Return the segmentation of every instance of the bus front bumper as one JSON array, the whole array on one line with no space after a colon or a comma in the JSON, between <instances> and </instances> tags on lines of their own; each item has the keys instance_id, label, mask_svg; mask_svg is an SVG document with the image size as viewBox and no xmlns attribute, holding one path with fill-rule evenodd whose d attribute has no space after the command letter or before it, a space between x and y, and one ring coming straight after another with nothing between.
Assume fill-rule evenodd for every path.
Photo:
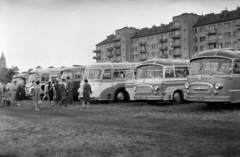
<instances>
[{"instance_id":1,"label":"bus front bumper","mask_svg":"<svg viewBox=\"0 0 240 157\"><path fill-rule=\"evenodd\" d=\"M147 96L135 95L134 98L136 100L163 100L163 96L155 96L153 95Z\"/></svg>"},{"instance_id":2,"label":"bus front bumper","mask_svg":"<svg viewBox=\"0 0 240 157\"><path fill-rule=\"evenodd\" d=\"M215 95L209 96L204 96L198 95L200 96L195 96L187 95L186 98L187 101L198 102L230 102L230 96L216 96Z\"/></svg>"}]
</instances>

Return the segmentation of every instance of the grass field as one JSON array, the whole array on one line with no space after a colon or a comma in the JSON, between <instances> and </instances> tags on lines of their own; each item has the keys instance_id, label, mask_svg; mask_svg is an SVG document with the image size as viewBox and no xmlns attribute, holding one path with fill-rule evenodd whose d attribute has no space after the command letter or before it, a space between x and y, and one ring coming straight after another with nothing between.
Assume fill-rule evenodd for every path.
<instances>
[{"instance_id":1,"label":"grass field","mask_svg":"<svg viewBox=\"0 0 240 157\"><path fill-rule=\"evenodd\" d=\"M14 104L10 107L6 107L0 108L0 157L11 157L26 156L32 157L37 156L44 157L49 156L58 157L65 156L70 157L81 156L106 157L110 156L119 157L158 157L173 156L196 157L209 156L213 157L240 156L240 105L226 105L218 106L214 109L207 108L205 104L197 104L189 103L178 105L163 104L154 105L150 105L143 103L134 103L116 104L112 103L106 104L94 104L87 107L82 107L79 102L74 102L74 105L66 107L50 106L45 102L39 107L41 111L35 111L32 101L26 101L19 107Z\"/></svg>"}]
</instances>

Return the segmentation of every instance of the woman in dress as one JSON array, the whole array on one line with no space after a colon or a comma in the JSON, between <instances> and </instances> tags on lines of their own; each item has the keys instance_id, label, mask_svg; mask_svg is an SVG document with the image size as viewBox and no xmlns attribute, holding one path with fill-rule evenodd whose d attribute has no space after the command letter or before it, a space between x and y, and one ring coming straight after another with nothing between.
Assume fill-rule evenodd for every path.
<instances>
[{"instance_id":1,"label":"woman in dress","mask_svg":"<svg viewBox=\"0 0 240 157\"><path fill-rule=\"evenodd\" d=\"M49 97L50 105L54 106L53 100L54 94L54 87L52 82L49 82L48 87L48 93Z\"/></svg>"},{"instance_id":2,"label":"woman in dress","mask_svg":"<svg viewBox=\"0 0 240 157\"><path fill-rule=\"evenodd\" d=\"M16 95L17 85L17 81L14 81L13 85L12 86L12 101L16 101Z\"/></svg>"},{"instance_id":3,"label":"woman in dress","mask_svg":"<svg viewBox=\"0 0 240 157\"><path fill-rule=\"evenodd\" d=\"M90 94L92 94L92 92L90 84L88 84L88 80L86 79L83 81L85 82L83 86L83 105L84 107L85 103L89 106L90 100Z\"/></svg>"},{"instance_id":4,"label":"woman in dress","mask_svg":"<svg viewBox=\"0 0 240 157\"><path fill-rule=\"evenodd\" d=\"M7 86L6 84L4 99L7 104L7 106L10 106L12 99L12 83L11 85L10 81L8 81Z\"/></svg>"},{"instance_id":5,"label":"woman in dress","mask_svg":"<svg viewBox=\"0 0 240 157\"><path fill-rule=\"evenodd\" d=\"M21 81L20 83L19 81L19 85L17 87L16 94L15 98L17 102L17 105L20 106L21 105L21 101L23 100L25 96L25 92L24 88Z\"/></svg>"}]
</instances>

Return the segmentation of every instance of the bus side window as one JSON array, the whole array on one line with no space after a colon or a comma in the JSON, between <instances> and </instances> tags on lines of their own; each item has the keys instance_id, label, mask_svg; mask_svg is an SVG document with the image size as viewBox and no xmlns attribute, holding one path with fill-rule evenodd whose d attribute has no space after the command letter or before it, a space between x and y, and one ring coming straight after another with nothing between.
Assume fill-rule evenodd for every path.
<instances>
[{"instance_id":1,"label":"bus side window","mask_svg":"<svg viewBox=\"0 0 240 157\"><path fill-rule=\"evenodd\" d=\"M180 78L184 77L183 74L183 69L181 67L177 67L176 66L175 71L176 78Z\"/></svg>"},{"instance_id":2,"label":"bus side window","mask_svg":"<svg viewBox=\"0 0 240 157\"><path fill-rule=\"evenodd\" d=\"M111 69L105 69L103 75L103 79L111 79Z\"/></svg>"},{"instance_id":3,"label":"bus side window","mask_svg":"<svg viewBox=\"0 0 240 157\"><path fill-rule=\"evenodd\" d=\"M233 65L233 74L240 74L240 60L236 60Z\"/></svg>"},{"instance_id":4,"label":"bus side window","mask_svg":"<svg viewBox=\"0 0 240 157\"><path fill-rule=\"evenodd\" d=\"M49 75L47 74L43 74L45 75L42 75L41 81L44 82L49 81Z\"/></svg>"},{"instance_id":5,"label":"bus side window","mask_svg":"<svg viewBox=\"0 0 240 157\"><path fill-rule=\"evenodd\" d=\"M174 78L174 76L173 69L166 69L165 72L165 78Z\"/></svg>"},{"instance_id":6,"label":"bus side window","mask_svg":"<svg viewBox=\"0 0 240 157\"><path fill-rule=\"evenodd\" d=\"M81 79L81 72L75 72L74 75L74 77L72 78L77 79Z\"/></svg>"}]
</instances>

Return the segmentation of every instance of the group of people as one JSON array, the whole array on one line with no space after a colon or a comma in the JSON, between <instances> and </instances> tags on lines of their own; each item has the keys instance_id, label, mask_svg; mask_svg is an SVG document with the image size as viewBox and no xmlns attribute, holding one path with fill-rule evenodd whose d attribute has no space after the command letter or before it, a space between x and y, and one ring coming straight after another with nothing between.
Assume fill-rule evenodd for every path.
<instances>
[{"instance_id":1,"label":"group of people","mask_svg":"<svg viewBox=\"0 0 240 157\"><path fill-rule=\"evenodd\" d=\"M70 77L67 77L67 79L62 79L60 83L58 79L53 82L50 81L45 84L44 89L44 95L42 99L41 100L41 92L40 81L33 81L31 87L31 92L30 92L34 102L35 106L35 110L39 110L38 105L42 103L42 100L46 99L46 97L49 101L49 105L53 105L51 106L57 105L61 106L62 105L68 106L68 104L73 104L73 92L74 84ZM15 81L12 84L10 81L7 83L0 83L0 107L6 106L10 106L12 102L16 102L19 107L21 105L21 101L24 100L25 96L25 88L23 82L19 82ZM83 95L83 107L85 104L89 105L90 101L90 95L92 92L91 87L88 83L87 79L84 80L85 84L83 86L83 91L78 94Z\"/></svg>"},{"instance_id":2,"label":"group of people","mask_svg":"<svg viewBox=\"0 0 240 157\"><path fill-rule=\"evenodd\" d=\"M36 95L35 84L35 83L33 80L32 86L32 90L33 100L35 100L35 102L36 106L41 103L42 100L48 99L49 101L49 105L50 105L54 106L55 104L60 106L61 105L65 105L66 108L68 104L73 104L73 89L74 85L72 80L71 80L69 76L68 76L66 82L66 79L62 79L60 84L59 81L60 80L51 81L47 82L44 87L43 92L44 90L44 95L42 99L38 99L38 95ZM39 110L38 107L37 110Z\"/></svg>"},{"instance_id":3,"label":"group of people","mask_svg":"<svg viewBox=\"0 0 240 157\"><path fill-rule=\"evenodd\" d=\"M0 107L9 106L12 104L10 103L16 102L19 107L20 105L22 100L24 99L25 95L25 89L23 81L18 81L20 82L14 81L12 84L9 80L6 84L6 82L0 82Z\"/></svg>"}]
</instances>

